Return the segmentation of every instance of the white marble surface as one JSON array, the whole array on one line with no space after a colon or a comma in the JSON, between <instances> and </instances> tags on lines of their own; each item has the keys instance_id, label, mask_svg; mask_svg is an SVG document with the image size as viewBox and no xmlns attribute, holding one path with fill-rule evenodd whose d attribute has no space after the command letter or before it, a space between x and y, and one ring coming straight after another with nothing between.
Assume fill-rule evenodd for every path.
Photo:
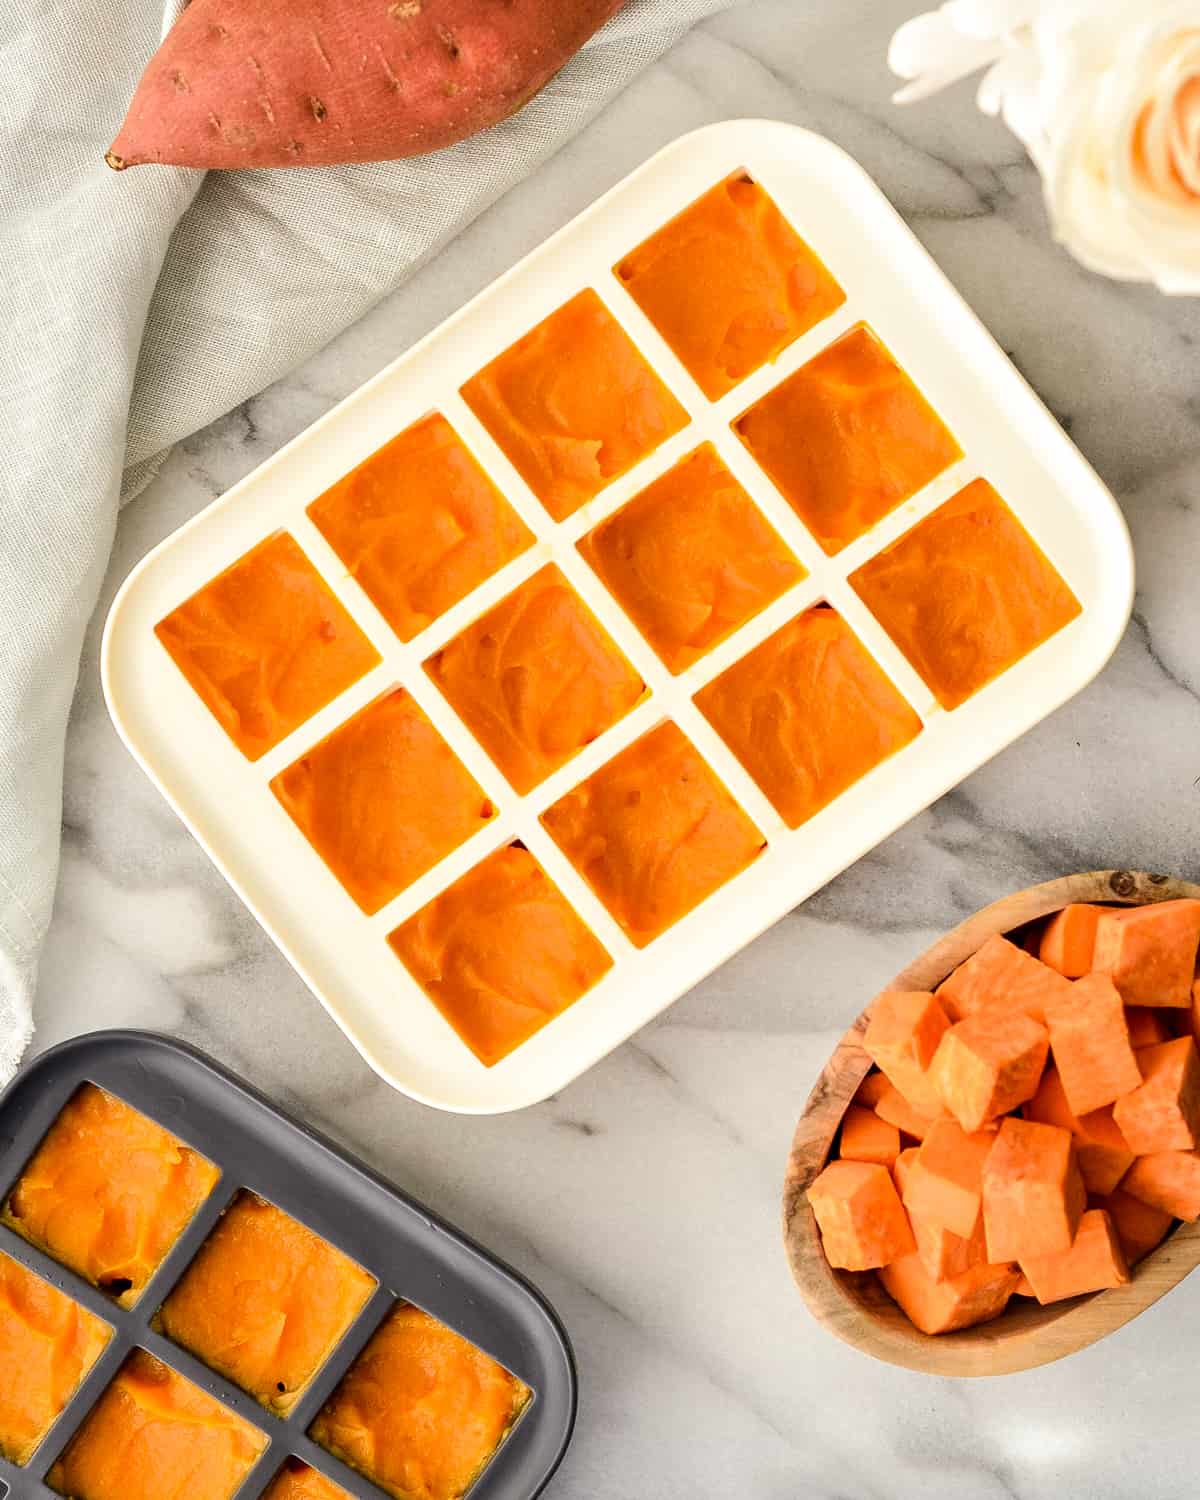
<instances>
[{"instance_id":1,"label":"white marble surface","mask_svg":"<svg viewBox=\"0 0 1200 1500\"><path fill-rule=\"evenodd\" d=\"M38 997L38 1047L98 1026L146 1025L204 1046L492 1246L542 1285L568 1321L580 1359L583 1409L575 1443L551 1491L558 1500L798 1500L802 1497L945 1500L1194 1496L1200 1451L1195 1367L1200 1348L1200 1278L1097 1348L1037 1374L975 1384L931 1380L867 1361L817 1328L794 1292L780 1247L777 1200L790 1132L809 1085L848 1017L935 932L1006 890L1075 869L1130 864L1196 876L1195 831L1200 824L1200 665L1193 558L1200 553L1199 306L1096 280L1049 243L1034 173L1003 129L978 117L966 89L905 113L889 105L885 41L916 0L758 0L703 26L618 100L583 136L473 226L422 275L300 371L179 448L122 522L103 604L145 550L296 433L659 145L700 123L736 115L768 115L811 125L848 147L872 172L1118 494L1136 535L1140 586L1135 620L1113 663L1093 687L790 917L557 1099L517 1116L466 1120L421 1109L374 1080L119 745L98 693L95 627L88 644L69 742L61 887Z\"/></svg>"}]
</instances>

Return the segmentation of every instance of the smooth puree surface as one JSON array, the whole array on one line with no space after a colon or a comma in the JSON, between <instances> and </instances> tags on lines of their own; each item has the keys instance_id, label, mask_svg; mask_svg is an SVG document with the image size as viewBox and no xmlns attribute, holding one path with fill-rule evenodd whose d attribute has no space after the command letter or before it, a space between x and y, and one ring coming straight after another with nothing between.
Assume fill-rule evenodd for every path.
<instances>
[{"instance_id":1,"label":"smooth puree surface","mask_svg":"<svg viewBox=\"0 0 1200 1500\"><path fill-rule=\"evenodd\" d=\"M717 399L845 302L844 292L817 256L794 231L763 187L743 174L716 185L616 265L616 274L708 397Z\"/></svg>"},{"instance_id":2,"label":"smooth puree surface","mask_svg":"<svg viewBox=\"0 0 1200 1500\"><path fill-rule=\"evenodd\" d=\"M860 324L779 384L734 422L735 431L828 555L839 552L962 456L959 445L883 344L866 326Z\"/></svg>"},{"instance_id":3,"label":"smooth puree surface","mask_svg":"<svg viewBox=\"0 0 1200 1500\"><path fill-rule=\"evenodd\" d=\"M161 1331L267 1406L286 1413L365 1305L376 1285L374 1278L341 1252L270 1203L246 1191L231 1205L159 1312Z\"/></svg>"},{"instance_id":4,"label":"smooth puree surface","mask_svg":"<svg viewBox=\"0 0 1200 1500\"><path fill-rule=\"evenodd\" d=\"M922 728L920 719L835 610L821 605L791 621L695 695L697 704L791 829L799 826L865 774L914 739Z\"/></svg>"},{"instance_id":5,"label":"smooth puree surface","mask_svg":"<svg viewBox=\"0 0 1200 1500\"><path fill-rule=\"evenodd\" d=\"M624 716L644 694L643 681L557 567L546 566L462 632L426 663L427 672L515 789L524 795Z\"/></svg>"},{"instance_id":6,"label":"smooth puree surface","mask_svg":"<svg viewBox=\"0 0 1200 1500\"><path fill-rule=\"evenodd\" d=\"M683 671L804 576L806 572L709 443L703 445L680 461L582 539L578 548L672 673Z\"/></svg>"},{"instance_id":7,"label":"smooth puree surface","mask_svg":"<svg viewBox=\"0 0 1200 1500\"><path fill-rule=\"evenodd\" d=\"M492 361L461 388L464 399L555 521L564 519L686 424L688 417L593 289L586 289L567 302Z\"/></svg>"},{"instance_id":8,"label":"smooth puree surface","mask_svg":"<svg viewBox=\"0 0 1200 1500\"><path fill-rule=\"evenodd\" d=\"M318 1471L294 1458L289 1458L263 1495L262 1500L351 1500L349 1493Z\"/></svg>"},{"instance_id":9,"label":"smooth puree surface","mask_svg":"<svg viewBox=\"0 0 1200 1500\"><path fill-rule=\"evenodd\" d=\"M0 1252L0 1454L17 1465L26 1463L106 1346L112 1330L66 1295L8 1256Z\"/></svg>"},{"instance_id":10,"label":"smooth puree surface","mask_svg":"<svg viewBox=\"0 0 1200 1500\"><path fill-rule=\"evenodd\" d=\"M220 1174L213 1165L141 1113L93 1085L85 1084L69 1101L18 1180L5 1205L4 1222L65 1265L129 1306L137 1297L214 1186Z\"/></svg>"},{"instance_id":11,"label":"smooth puree surface","mask_svg":"<svg viewBox=\"0 0 1200 1500\"><path fill-rule=\"evenodd\" d=\"M366 914L374 913L495 816L495 808L408 691L397 687L355 714L272 780L271 790L341 885Z\"/></svg>"},{"instance_id":12,"label":"smooth puree surface","mask_svg":"<svg viewBox=\"0 0 1200 1500\"><path fill-rule=\"evenodd\" d=\"M409 640L508 562L532 545L533 535L489 479L444 416L434 412L404 430L308 506L309 516L401 640Z\"/></svg>"},{"instance_id":13,"label":"smooth puree surface","mask_svg":"<svg viewBox=\"0 0 1200 1500\"><path fill-rule=\"evenodd\" d=\"M388 937L393 949L465 1043L486 1066L494 1065L586 993L612 965L613 961L529 851L517 844L496 851L421 909Z\"/></svg>"},{"instance_id":14,"label":"smooth puree surface","mask_svg":"<svg viewBox=\"0 0 1200 1500\"><path fill-rule=\"evenodd\" d=\"M229 1500L267 1444L264 1435L189 1381L141 1349L133 1352L48 1474L49 1487L72 1500Z\"/></svg>"},{"instance_id":15,"label":"smooth puree surface","mask_svg":"<svg viewBox=\"0 0 1200 1500\"><path fill-rule=\"evenodd\" d=\"M530 1397L529 1389L488 1355L420 1309L403 1303L389 1315L312 1424L311 1437L399 1500L457 1500L473 1483Z\"/></svg>"},{"instance_id":16,"label":"smooth puree surface","mask_svg":"<svg viewBox=\"0 0 1200 1500\"><path fill-rule=\"evenodd\" d=\"M255 761L381 661L380 657L289 533L281 532L266 539L189 598L155 627L156 636L238 749Z\"/></svg>"},{"instance_id":17,"label":"smooth puree surface","mask_svg":"<svg viewBox=\"0 0 1200 1500\"><path fill-rule=\"evenodd\" d=\"M850 582L945 709L955 708L1075 618L1082 610L1077 598L988 481L977 479L851 576Z\"/></svg>"},{"instance_id":18,"label":"smooth puree surface","mask_svg":"<svg viewBox=\"0 0 1200 1500\"><path fill-rule=\"evenodd\" d=\"M636 946L646 946L754 860L765 845L762 835L676 724L668 721L640 738L547 810L541 821Z\"/></svg>"}]
</instances>

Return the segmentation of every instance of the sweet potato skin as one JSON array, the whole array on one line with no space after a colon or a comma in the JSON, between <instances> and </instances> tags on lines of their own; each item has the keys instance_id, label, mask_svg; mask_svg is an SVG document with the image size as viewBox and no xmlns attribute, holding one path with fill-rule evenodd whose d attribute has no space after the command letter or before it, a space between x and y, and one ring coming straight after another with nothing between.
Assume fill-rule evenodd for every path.
<instances>
[{"instance_id":1,"label":"sweet potato skin","mask_svg":"<svg viewBox=\"0 0 1200 1500\"><path fill-rule=\"evenodd\" d=\"M625 0L286 0L191 0L146 68L106 161L117 170L149 162L208 169L260 168L385 160L423 154L452 144L507 118L535 95Z\"/></svg>"}]
</instances>

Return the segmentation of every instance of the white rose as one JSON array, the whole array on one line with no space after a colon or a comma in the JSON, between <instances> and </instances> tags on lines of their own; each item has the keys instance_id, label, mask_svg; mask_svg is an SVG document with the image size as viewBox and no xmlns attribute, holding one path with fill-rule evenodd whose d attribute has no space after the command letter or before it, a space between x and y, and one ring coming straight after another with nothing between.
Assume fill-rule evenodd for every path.
<instances>
[{"instance_id":1,"label":"white rose","mask_svg":"<svg viewBox=\"0 0 1200 1500\"><path fill-rule=\"evenodd\" d=\"M909 82L895 95L898 102L917 100L980 68L988 68L979 88L979 107L1002 118L1025 143L1042 174L1047 205L1057 238L1087 266L1117 278L1152 281L1168 293L1200 294L1200 0L949 0L940 10L913 18L895 33L888 59L894 71Z\"/></svg>"}]
</instances>

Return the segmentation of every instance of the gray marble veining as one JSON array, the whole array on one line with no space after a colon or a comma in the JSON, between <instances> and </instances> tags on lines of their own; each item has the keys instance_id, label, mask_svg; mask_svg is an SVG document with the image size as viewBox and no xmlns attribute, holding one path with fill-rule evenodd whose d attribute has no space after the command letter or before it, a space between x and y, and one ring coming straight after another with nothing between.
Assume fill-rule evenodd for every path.
<instances>
[{"instance_id":1,"label":"gray marble veining","mask_svg":"<svg viewBox=\"0 0 1200 1500\"><path fill-rule=\"evenodd\" d=\"M967 87L906 112L890 105L885 43L916 0L758 0L695 31L542 170L487 213L418 277L302 369L178 448L122 521L100 616L126 571L158 540L369 376L661 144L695 125L740 114L806 123L850 149L874 175L1118 495L1134 531L1140 576L1136 616L1112 664L1090 689L760 939L563 1095L520 1115L478 1120L437 1114L397 1096L368 1072L123 750L109 724L96 681L99 617L89 639L69 740L60 898L38 990L38 1047L97 1026L147 1025L200 1044L487 1242L542 1284L575 1337L583 1381L579 1436L551 1492L559 1500L993 1500L1191 1498L1200 1449L1192 1381L1200 1333L1200 1279L1098 1347L1045 1371L980 1384L931 1380L869 1362L817 1328L793 1290L778 1238L778 1192L792 1126L812 1079L850 1015L940 929L1007 890L1075 869L1130 864L1196 876L1195 833L1200 827L1200 659L1193 560L1200 555L1200 305L1098 280L1076 267L1048 238L1035 174L1010 136L975 112Z\"/></svg>"}]
</instances>

